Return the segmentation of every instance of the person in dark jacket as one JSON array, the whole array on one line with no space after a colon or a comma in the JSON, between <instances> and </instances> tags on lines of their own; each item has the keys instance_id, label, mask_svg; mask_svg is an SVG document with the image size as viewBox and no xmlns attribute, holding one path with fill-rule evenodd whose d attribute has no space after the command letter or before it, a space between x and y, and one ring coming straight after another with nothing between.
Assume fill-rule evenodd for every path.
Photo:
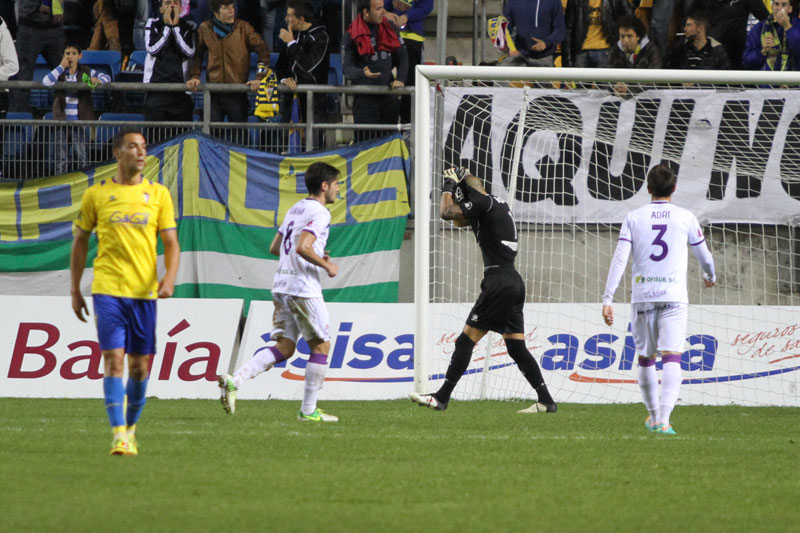
<instances>
[{"instance_id":1,"label":"person in dark jacket","mask_svg":"<svg viewBox=\"0 0 800 533\"><path fill-rule=\"evenodd\" d=\"M32 81L37 57L41 53L46 61L49 69L53 69L61 62L65 41L63 26L63 10L61 0L18 0L18 27L16 39L16 46L19 62L19 70L15 80L20 81ZM11 111L27 111L30 90L23 89L12 92Z\"/></svg>"},{"instance_id":2,"label":"person in dark jacket","mask_svg":"<svg viewBox=\"0 0 800 533\"><path fill-rule=\"evenodd\" d=\"M747 69L769 71L800 71L800 19L791 16L792 6L789 0L773 0L771 16L755 25L751 30L748 36L743 57L743 66Z\"/></svg>"},{"instance_id":3,"label":"person in dark jacket","mask_svg":"<svg viewBox=\"0 0 800 533\"><path fill-rule=\"evenodd\" d=\"M407 74L408 57L404 43L391 24L384 16L383 0L359 0L357 6L358 10L353 22L345 32L344 41L345 54L343 64L344 73L354 84L397 88L403 87ZM399 98L392 95L355 94L353 100L353 121L358 124L397 124L399 117ZM376 136L374 132L357 131L356 140L366 140ZM396 78L391 71L395 66L397 71Z\"/></svg>"},{"instance_id":4,"label":"person in dark jacket","mask_svg":"<svg viewBox=\"0 0 800 533\"><path fill-rule=\"evenodd\" d=\"M747 37L747 28L748 18L750 14L760 21L764 20L770 15L762 0L694 0L690 9L704 11L709 17L709 23L708 34L723 45L728 54L731 69L738 70L742 68L742 58Z\"/></svg>"},{"instance_id":5,"label":"person in dark jacket","mask_svg":"<svg viewBox=\"0 0 800 533\"><path fill-rule=\"evenodd\" d=\"M684 38L676 46L670 56L669 68L678 69L719 70L730 70L730 64L727 52L722 44L714 38L706 36L709 24L709 20L706 14L697 10L688 15L684 28Z\"/></svg>"},{"instance_id":6,"label":"person in dark jacket","mask_svg":"<svg viewBox=\"0 0 800 533\"><path fill-rule=\"evenodd\" d=\"M194 55L196 46L196 27L193 21L180 18L181 8L181 0L162 0L160 7L161 17L148 19L145 29L145 44L147 52L144 68L143 83L185 83L188 78L191 59ZM191 98L187 93L173 92L148 92L145 102L144 113L147 121L191 121L194 106ZM160 142L151 135L150 141L154 144Z\"/></svg>"},{"instance_id":7,"label":"person in dark jacket","mask_svg":"<svg viewBox=\"0 0 800 533\"><path fill-rule=\"evenodd\" d=\"M564 67L584 67L597 68L606 66L609 47L618 40L617 22L621 16L633 13L633 8L627 0L568 0L565 13L566 35L562 47L562 62Z\"/></svg>"},{"instance_id":8,"label":"person in dark jacket","mask_svg":"<svg viewBox=\"0 0 800 533\"><path fill-rule=\"evenodd\" d=\"M504 7L503 14L508 21L510 27L516 29L514 43L519 54L506 58L501 65L506 65L554 67L555 49L563 41L566 33L566 28L563 8L560 0L508 0Z\"/></svg>"},{"instance_id":9,"label":"person in dark jacket","mask_svg":"<svg viewBox=\"0 0 800 533\"><path fill-rule=\"evenodd\" d=\"M619 68L657 69L662 67L661 55L657 46L648 39L645 27L641 20L633 15L627 15L620 18L618 22L619 41L609 50L608 67Z\"/></svg>"},{"instance_id":10,"label":"person in dark jacket","mask_svg":"<svg viewBox=\"0 0 800 533\"><path fill-rule=\"evenodd\" d=\"M324 26L312 22L313 10L311 3L305 0L289 0L287 4L286 27L279 31L279 39L287 45L280 53L276 67L278 80L294 91L298 84L327 84L330 52L328 32ZM315 93L313 100L313 117L315 123L325 123L327 118L325 93ZM283 120L288 123L291 115L293 94L284 92L282 108L284 112ZM307 95L301 92L298 96L300 122L306 122ZM315 141L316 147L320 147L322 142L322 131L318 130Z\"/></svg>"},{"instance_id":11,"label":"person in dark jacket","mask_svg":"<svg viewBox=\"0 0 800 533\"><path fill-rule=\"evenodd\" d=\"M657 69L662 67L662 61L660 52L657 46L649 40L644 23L634 15L625 15L619 19L618 24L619 39L615 46L610 49L608 59L608 67L615 68ZM619 82L614 85L614 90L620 97L641 92L644 87L640 84L628 84L624 82Z\"/></svg>"}]
</instances>

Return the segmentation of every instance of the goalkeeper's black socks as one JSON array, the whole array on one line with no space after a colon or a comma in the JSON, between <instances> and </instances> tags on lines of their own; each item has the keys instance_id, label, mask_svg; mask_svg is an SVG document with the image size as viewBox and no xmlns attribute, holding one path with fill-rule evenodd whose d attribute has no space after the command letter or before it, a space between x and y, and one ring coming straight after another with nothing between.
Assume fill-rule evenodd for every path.
<instances>
[{"instance_id":1,"label":"goalkeeper's black socks","mask_svg":"<svg viewBox=\"0 0 800 533\"><path fill-rule=\"evenodd\" d=\"M462 332L457 339L455 343L455 349L445 375L445 380L443 384L434 396L442 403L448 403L453 390L461 377L464 373L469 365L475 343L466 334Z\"/></svg>"},{"instance_id":2,"label":"goalkeeper's black socks","mask_svg":"<svg viewBox=\"0 0 800 533\"><path fill-rule=\"evenodd\" d=\"M504 339L510 356L516 362L518 367L531 386L536 390L539 402L547 404L553 404L555 403L548 390L538 364L526 347L524 340L518 339Z\"/></svg>"}]
</instances>

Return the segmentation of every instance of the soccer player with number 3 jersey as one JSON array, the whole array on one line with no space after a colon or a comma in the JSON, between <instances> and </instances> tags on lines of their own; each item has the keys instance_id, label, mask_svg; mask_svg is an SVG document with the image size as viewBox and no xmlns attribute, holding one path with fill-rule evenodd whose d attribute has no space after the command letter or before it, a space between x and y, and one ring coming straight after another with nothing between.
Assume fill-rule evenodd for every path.
<instances>
[{"instance_id":1,"label":"soccer player with number 3 jersey","mask_svg":"<svg viewBox=\"0 0 800 533\"><path fill-rule=\"evenodd\" d=\"M670 423L670 415L677 401L682 378L680 367L688 320L687 267L688 258L687 245L701 265L705 287L712 287L716 280L714 263L698 221L692 213L671 203L671 197L676 188L677 177L667 166L657 165L648 173L647 184L652 200L649 204L628 213L621 227L617 247L611 264L603 297L602 315L607 325L612 325L614 321L612 302L614 294L625 271L629 255L633 253L631 312L631 330L638 356L638 382L648 414L645 425L652 432L670 435L676 434ZM659 382L655 365L659 353L663 364L661 395L659 400Z\"/></svg>"},{"instance_id":2,"label":"soccer player with number 3 jersey","mask_svg":"<svg viewBox=\"0 0 800 533\"><path fill-rule=\"evenodd\" d=\"M88 310L80 289L80 283L86 264L91 232L97 232L98 251L93 266L92 298L100 347L104 361L104 376L103 383L105 404L113 432L111 455L137 455L136 425L145 403L150 360L156 349L156 298L168 298L173 294L180 256L172 199L167 188L142 176L147 150L145 139L140 132L124 128L113 140L113 152L117 162L117 171L114 177L95 183L84 194L74 232L70 263L72 306L77 317L85 323ZM159 235L164 245L165 275L159 280L157 276L156 247ZM125 353L128 353L128 382L123 386ZM127 396L127 411L123 407Z\"/></svg>"},{"instance_id":3,"label":"soccer player with number 3 jersey","mask_svg":"<svg viewBox=\"0 0 800 533\"><path fill-rule=\"evenodd\" d=\"M294 355L297 340L302 335L310 347L310 354L305 373L304 396L297 420L315 422L337 422L338 418L317 408L317 395L323 385L330 347L329 319L320 284L320 274L323 270L330 278L337 276L338 266L332 262L325 248L329 234L331 215L325 206L334 202L339 195L339 171L328 163L317 162L310 165L305 174L305 183L310 195L291 207L269 248L270 253L280 258L272 289L274 308L272 338L277 344L260 351L232 375L226 374L218 377L222 405L229 414L235 413L236 393L241 384Z\"/></svg>"}]
</instances>

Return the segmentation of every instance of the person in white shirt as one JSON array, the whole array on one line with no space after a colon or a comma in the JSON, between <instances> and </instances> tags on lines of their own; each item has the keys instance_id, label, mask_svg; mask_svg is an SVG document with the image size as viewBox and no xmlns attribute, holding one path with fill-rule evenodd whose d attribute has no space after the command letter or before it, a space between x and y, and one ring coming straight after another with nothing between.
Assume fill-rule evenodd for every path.
<instances>
[{"instance_id":1,"label":"person in white shirt","mask_svg":"<svg viewBox=\"0 0 800 533\"><path fill-rule=\"evenodd\" d=\"M19 69L19 64L14 42L7 25L4 20L0 16L0 81L6 81L17 73ZM0 89L0 118L4 118L7 111L9 102L8 93L6 89Z\"/></svg>"},{"instance_id":2,"label":"person in white shirt","mask_svg":"<svg viewBox=\"0 0 800 533\"><path fill-rule=\"evenodd\" d=\"M337 275L339 266L332 262L325 248L329 234L331 215L325 206L335 201L339 193L339 171L328 163L317 162L310 165L305 174L305 183L310 195L290 208L269 248L270 253L280 258L272 289L274 307L272 339L277 341L275 345L260 351L232 375L226 374L218 376L222 404L229 414L235 413L236 392L243 382L256 376L293 356L299 336L303 336L310 348L310 356L306 366L304 396L298 420L317 422L337 422L338 418L317 408L317 397L324 381L330 348L329 319L320 284L320 275L323 271L331 278Z\"/></svg>"},{"instance_id":3,"label":"person in white shirt","mask_svg":"<svg viewBox=\"0 0 800 533\"><path fill-rule=\"evenodd\" d=\"M633 251L631 328L639 362L638 383L649 415L644 423L651 432L672 435L676 434L670 423L670 416L677 400L682 379L680 366L688 320L687 265L687 245L691 248L702 269L705 286L712 287L716 281L714 263L698 221L692 213L671 203L671 197L675 190L677 178L670 168L659 164L648 172L647 183L652 202L628 213L621 227L617 247L611 264L603 297L602 317L609 327L614 322L613 296L625 271L629 255ZM657 354L661 355L663 367L661 398L659 403L658 382L655 365Z\"/></svg>"}]
</instances>

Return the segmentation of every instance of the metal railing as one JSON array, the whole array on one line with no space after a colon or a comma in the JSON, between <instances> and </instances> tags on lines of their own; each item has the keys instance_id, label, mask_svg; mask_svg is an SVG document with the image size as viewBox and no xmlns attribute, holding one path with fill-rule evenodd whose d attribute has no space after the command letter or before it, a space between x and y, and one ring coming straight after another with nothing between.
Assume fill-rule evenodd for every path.
<instances>
[{"instance_id":1,"label":"metal railing","mask_svg":"<svg viewBox=\"0 0 800 533\"><path fill-rule=\"evenodd\" d=\"M117 115L114 120L76 121L11 118L0 121L2 136L2 177L6 179L24 179L61 174L110 160L112 156L110 145L114 133L124 126L135 126L142 130L149 144L157 144L191 130L197 130L243 146L276 153L305 152L345 145L351 142L399 132L410 138L410 124L356 124L344 121L348 113L328 114L329 122L315 122L313 112L307 112L304 122L294 123L257 121L238 123L211 121L211 93L248 93L252 109L255 95L246 85L220 84L201 84L193 95L195 106L193 122L123 120ZM111 105L115 112L141 114L144 97L148 92L187 92L184 84L154 84L113 82L94 90L98 99ZM306 109L314 109L314 99L338 94L340 109L345 108L343 100L350 95L363 94L400 96L413 94L413 88L391 89L387 87L314 85L299 85L295 92L280 84L278 90L280 94L290 93L305 94ZM58 90L81 91L91 90L87 85L61 82L47 88L40 82L0 82L0 89L48 91L48 95ZM300 130L304 139L302 146L289 134ZM50 110L40 106L35 115L44 115ZM102 119L102 109L96 109Z\"/></svg>"}]
</instances>

